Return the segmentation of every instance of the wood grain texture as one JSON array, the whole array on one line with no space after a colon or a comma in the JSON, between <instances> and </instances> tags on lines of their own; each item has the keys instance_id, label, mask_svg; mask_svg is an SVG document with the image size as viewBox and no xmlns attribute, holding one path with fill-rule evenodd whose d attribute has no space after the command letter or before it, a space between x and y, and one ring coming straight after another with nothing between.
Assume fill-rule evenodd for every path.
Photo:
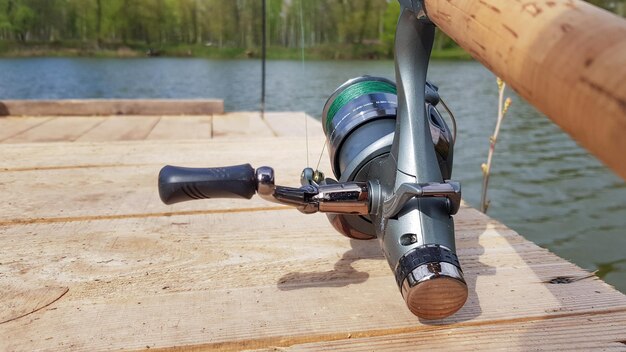
<instances>
[{"instance_id":1,"label":"wood grain texture","mask_svg":"<svg viewBox=\"0 0 626 352\"><path fill-rule=\"evenodd\" d=\"M274 137L278 135L270 128L268 123L261 118L261 114L258 112L234 112L224 115L217 115L213 117L213 138L226 138L231 139L235 138L264 137Z\"/></svg>"},{"instance_id":2,"label":"wood grain texture","mask_svg":"<svg viewBox=\"0 0 626 352\"><path fill-rule=\"evenodd\" d=\"M273 211L42 224L17 225L2 228L2 243L7 263L0 266L5 283L25 282L34 286L65 285L70 291L52 306L25 317L0 325L0 339L8 350L48 348L77 350L185 346L219 350L267 347L333 340L350 336L376 336L426 332L433 328L432 323L421 322L407 310L376 241L351 241L335 234L323 215L307 216L286 210ZM498 330L501 324L523 322L529 324L559 317L580 317L588 314L609 316L626 310L626 298L597 279L589 278L562 285L545 283L557 276L588 277L587 273L528 242L510 230L465 207L458 218L458 251L470 288L470 300L460 312L436 325L443 337L454 334L461 328L483 325ZM441 346L454 341L441 339ZM623 338L626 331L617 334Z\"/></svg>"},{"instance_id":3,"label":"wood grain texture","mask_svg":"<svg viewBox=\"0 0 626 352\"><path fill-rule=\"evenodd\" d=\"M486 349L523 350L588 349L621 350L626 339L626 297L592 275L528 241L504 225L464 205L455 217L457 248L469 288L469 300L457 314L438 322L419 321L406 307L377 241L348 240L335 232L323 214L305 216L294 210L261 201L217 200L162 206L156 194L156 173L166 163L190 166L217 166L250 162L253 166L270 165L276 168L279 183L296 185L305 162L306 147L301 137L240 136L197 140L29 143L0 145L4 163L0 171L0 249L0 351L57 350L61 351L124 350L243 350L248 349L343 350ZM327 157L323 157L322 169L329 170Z\"/></svg>"},{"instance_id":4,"label":"wood grain texture","mask_svg":"<svg viewBox=\"0 0 626 352\"><path fill-rule=\"evenodd\" d=\"M0 116L87 116L98 115L102 116L111 115L197 115L223 114L224 110L223 100L208 100L198 99L194 100L124 99L93 99L71 100L0 100Z\"/></svg>"},{"instance_id":5,"label":"wood grain texture","mask_svg":"<svg viewBox=\"0 0 626 352\"><path fill-rule=\"evenodd\" d=\"M124 115L126 116L78 117L57 116L53 117L12 117L0 118L0 143L73 142L85 142L139 140L169 140L258 138L259 137L277 137L300 138L305 146L307 133L311 143L311 152L319 156L317 145L324 137L320 122L304 113L266 112L262 118L259 112L234 112L221 115L147 116ZM53 123L49 126L42 126L49 122Z\"/></svg>"},{"instance_id":6,"label":"wood grain texture","mask_svg":"<svg viewBox=\"0 0 626 352\"><path fill-rule=\"evenodd\" d=\"M280 184L298 186L300 174L305 165L306 149L301 139L258 138L249 140L245 143L235 143L231 140L221 138L213 140L183 141L154 141L103 143L56 143L54 149L48 144L0 144L0 152L4 160L0 173L0 191L7 206L0 214L0 224L51 221L56 221L60 218L68 221L96 216L144 215L148 217L164 212L250 208L266 207L272 205L256 197L251 200L220 200L191 202L168 206L160 203L156 186L156 178L161 167L168 164L195 167L212 167L252 163L253 167L268 165L275 168L277 180ZM328 169L328 158L323 158L321 168ZM42 196L24 197L25 193ZM63 206L59 206L59 198L64 200ZM320 140L315 149L322 149Z\"/></svg>"},{"instance_id":7,"label":"wood grain texture","mask_svg":"<svg viewBox=\"0 0 626 352\"><path fill-rule=\"evenodd\" d=\"M503 321L496 325L471 324L454 327L451 334L449 328L424 328L397 334L383 334L376 336L350 334L345 338L336 341L295 345L288 350L299 351L351 351L404 350L409 346L421 350L441 350L444 345L446 351L484 351L488 350L521 351L571 351L575 350L586 351L622 351L626 349L623 337L626 324L626 312L620 311L607 315L590 313L578 315L566 315L541 319L532 319L520 321Z\"/></svg>"},{"instance_id":8,"label":"wood grain texture","mask_svg":"<svg viewBox=\"0 0 626 352\"><path fill-rule=\"evenodd\" d=\"M24 317L48 306L60 299L64 294L68 292L68 287L63 287L49 286L39 287L35 286L33 282L20 282L13 285L4 284L0 286L0 296L2 299L0 302L0 324L7 323Z\"/></svg>"},{"instance_id":9,"label":"wood grain texture","mask_svg":"<svg viewBox=\"0 0 626 352\"><path fill-rule=\"evenodd\" d=\"M148 116L117 116L113 117L108 117L100 124L79 137L75 141L105 141L128 140L142 140L146 138L160 121L160 117Z\"/></svg>"},{"instance_id":10,"label":"wood grain texture","mask_svg":"<svg viewBox=\"0 0 626 352\"><path fill-rule=\"evenodd\" d=\"M44 142L75 141L84 134L95 128L100 124L104 122L104 118L98 117L55 117L44 123L23 131L3 140L2 143L25 143Z\"/></svg>"},{"instance_id":11,"label":"wood grain texture","mask_svg":"<svg viewBox=\"0 0 626 352\"><path fill-rule=\"evenodd\" d=\"M185 116L184 118L175 116L163 116L151 132L145 139L158 140L166 139L170 140L175 139L207 139L212 137L212 115L206 115L204 116L200 115L198 116Z\"/></svg>"},{"instance_id":12,"label":"wood grain texture","mask_svg":"<svg viewBox=\"0 0 626 352\"><path fill-rule=\"evenodd\" d=\"M9 117L0 118L0 143L5 140L24 132L28 130L32 129L45 123L51 119L51 117L44 118L38 117L29 117L21 118Z\"/></svg>"},{"instance_id":13,"label":"wood grain texture","mask_svg":"<svg viewBox=\"0 0 626 352\"><path fill-rule=\"evenodd\" d=\"M268 112L270 113L265 113L264 118L272 130L280 137L301 137L303 140L308 134L309 138L323 137L324 133L321 127L320 122L307 114L303 112L299 113L289 112Z\"/></svg>"},{"instance_id":14,"label":"wood grain texture","mask_svg":"<svg viewBox=\"0 0 626 352\"><path fill-rule=\"evenodd\" d=\"M574 0L505 1L495 0L467 1L463 0L425 0L428 16L434 23L474 57L510 85L516 92L550 118L580 144L594 154L622 178L626 178L626 158L616 156L626 152L626 86L626 20L582 1Z\"/></svg>"}]
</instances>

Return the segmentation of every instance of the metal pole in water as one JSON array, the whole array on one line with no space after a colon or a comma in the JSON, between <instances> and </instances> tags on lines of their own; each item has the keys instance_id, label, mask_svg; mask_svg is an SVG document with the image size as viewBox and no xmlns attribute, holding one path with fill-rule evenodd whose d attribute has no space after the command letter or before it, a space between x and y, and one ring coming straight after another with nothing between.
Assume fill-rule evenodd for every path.
<instances>
[{"instance_id":1,"label":"metal pole in water","mask_svg":"<svg viewBox=\"0 0 626 352\"><path fill-rule=\"evenodd\" d=\"M265 104L266 70L266 0L262 0L262 69L261 92L261 116L264 120Z\"/></svg>"}]
</instances>

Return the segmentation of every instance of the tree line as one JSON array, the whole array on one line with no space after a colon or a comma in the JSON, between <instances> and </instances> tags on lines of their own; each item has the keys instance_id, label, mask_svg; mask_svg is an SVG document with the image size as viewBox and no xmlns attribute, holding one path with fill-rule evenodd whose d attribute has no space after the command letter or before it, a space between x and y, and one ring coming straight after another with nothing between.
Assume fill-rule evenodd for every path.
<instances>
[{"instance_id":1,"label":"tree line","mask_svg":"<svg viewBox=\"0 0 626 352\"><path fill-rule=\"evenodd\" d=\"M0 41L24 43L54 43L73 42L84 43L95 46L143 44L156 47L175 44L183 44L237 48L259 48L262 38L262 0L0 0ZM393 33L399 12L398 0L267 0L267 34L269 46L292 48L331 45L378 45L390 49L393 41ZM624 15L624 0L596 0L592 3ZM446 36L438 34L436 47L441 48L454 45Z\"/></svg>"},{"instance_id":2,"label":"tree line","mask_svg":"<svg viewBox=\"0 0 626 352\"><path fill-rule=\"evenodd\" d=\"M240 47L253 47L261 45L262 0L0 0L0 40L11 40L23 42L50 42L68 40L104 43L125 43L140 42L148 44L179 43ZM297 47L304 41L308 45L331 43L363 42L367 40L380 39L385 29L383 18L398 7L395 1L377 0L348 1L334 0L267 0L268 37L270 45ZM396 16L391 16L390 28L394 23Z\"/></svg>"}]
</instances>

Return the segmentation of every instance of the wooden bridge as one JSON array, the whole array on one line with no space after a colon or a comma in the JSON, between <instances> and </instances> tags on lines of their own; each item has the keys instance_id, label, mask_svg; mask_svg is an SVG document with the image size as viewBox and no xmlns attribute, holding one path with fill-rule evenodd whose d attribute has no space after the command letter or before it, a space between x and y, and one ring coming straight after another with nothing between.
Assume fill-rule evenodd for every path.
<instances>
[{"instance_id":1,"label":"wooden bridge","mask_svg":"<svg viewBox=\"0 0 626 352\"><path fill-rule=\"evenodd\" d=\"M280 183L296 185L305 162L304 119L309 119L310 159L316 161L323 141L320 123L301 113L268 113L263 121L257 112L176 116L29 116L0 118L0 195L0 249L0 351L57 350L61 351L126 350L374 350L589 350L626 350L626 296L591 274L533 244L504 225L466 206L455 217L458 253L469 288L469 300L457 314L440 322L420 321L408 311L376 241L354 241L341 236L334 231L323 214L305 216L292 209L271 205L255 197L251 201L217 200L164 206L159 200L155 179L162 165L219 166L250 162L253 166L274 165ZM321 168L329 171L328 158L323 156Z\"/></svg>"}]
</instances>

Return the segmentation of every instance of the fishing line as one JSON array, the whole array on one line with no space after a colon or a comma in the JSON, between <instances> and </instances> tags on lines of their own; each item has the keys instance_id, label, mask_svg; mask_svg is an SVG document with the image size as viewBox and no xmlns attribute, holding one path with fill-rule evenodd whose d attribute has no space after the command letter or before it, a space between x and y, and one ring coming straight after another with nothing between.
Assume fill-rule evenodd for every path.
<instances>
[{"instance_id":1,"label":"fishing line","mask_svg":"<svg viewBox=\"0 0 626 352\"><path fill-rule=\"evenodd\" d=\"M315 170L319 170L319 166L321 162L322 157L326 147L326 143L324 143L323 146L322 150L319 157Z\"/></svg>"},{"instance_id":2,"label":"fishing line","mask_svg":"<svg viewBox=\"0 0 626 352\"><path fill-rule=\"evenodd\" d=\"M266 8L266 0L263 0L262 3L262 70L261 93L261 117L264 121L265 117L265 108L266 86L266 51L267 47L266 38L266 31L267 33L266 27L267 23Z\"/></svg>"},{"instance_id":3,"label":"fishing line","mask_svg":"<svg viewBox=\"0 0 626 352\"><path fill-rule=\"evenodd\" d=\"M328 111L325 129L327 131L330 129L333 119L338 111L349 102L361 96L372 93L380 92L396 94L398 89L392 84L387 82L367 80L356 83L346 88L335 98Z\"/></svg>"},{"instance_id":4,"label":"fishing line","mask_svg":"<svg viewBox=\"0 0 626 352\"><path fill-rule=\"evenodd\" d=\"M450 116L453 127L453 140L454 144L456 142L457 134L457 125L456 120L454 115L447 105L442 97L440 95L440 101L445 109L449 115Z\"/></svg>"},{"instance_id":5,"label":"fishing line","mask_svg":"<svg viewBox=\"0 0 626 352\"><path fill-rule=\"evenodd\" d=\"M301 63L302 63L301 67L302 77L306 76L305 75L305 67L304 63L305 59L304 52L304 30L303 13L303 9L302 4L303 0L299 1L300 29L301 39L300 43L301 47ZM304 113L305 131L306 155L306 166L308 167L310 166L309 161L309 151L308 128L308 120L307 115L308 114Z\"/></svg>"}]
</instances>

